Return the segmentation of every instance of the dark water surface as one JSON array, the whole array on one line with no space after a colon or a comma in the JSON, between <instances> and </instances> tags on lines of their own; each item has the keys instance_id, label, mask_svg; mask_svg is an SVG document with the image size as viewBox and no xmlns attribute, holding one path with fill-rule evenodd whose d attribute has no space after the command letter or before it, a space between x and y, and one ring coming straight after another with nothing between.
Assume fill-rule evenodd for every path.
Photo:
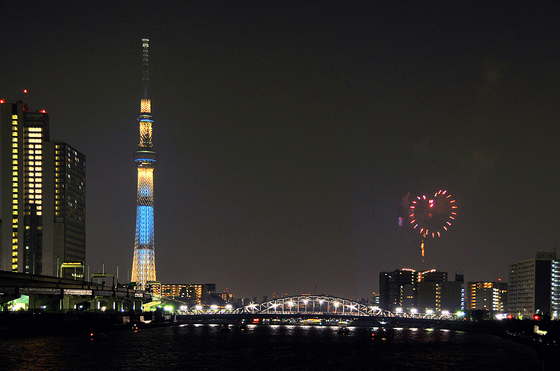
<instances>
[{"instance_id":1,"label":"dark water surface","mask_svg":"<svg viewBox=\"0 0 560 371\"><path fill-rule=\"evenodd\" d=\"M91 337L89 333L50 337L0 339L0 369L5 370L255 370L524 370L528 371L541 369L536 352L531 348L494 336L455 331L431 329L404 329L359 328L349 327L348 335L339 333L339 327L299 326L284 325L270 326L248 326L245 331L233 326L229 332L223 332L219 325L186 325L179 327L169 327L96 333Z\"/></svg>"}]
</instances>

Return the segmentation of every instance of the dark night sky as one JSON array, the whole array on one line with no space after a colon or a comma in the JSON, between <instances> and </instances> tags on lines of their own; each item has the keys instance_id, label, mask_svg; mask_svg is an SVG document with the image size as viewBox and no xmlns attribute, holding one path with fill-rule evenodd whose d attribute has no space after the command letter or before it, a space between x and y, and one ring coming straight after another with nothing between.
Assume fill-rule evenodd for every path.
<instances>
[{"instance_id":1,"label":"dark night sky","mask_svg":"<svg viewBox=\"0 0 560 371\"><path fill-rule=\"evenodd\" d=\"M238 297L317 292L352 298L370 297L378 288L378 272L408 267L463 273L467 281L507 279L509 264L534 257L535 251L553 251L560 239L559 193L560 169L560 39L558 2L475 5L464 0L411 6L401 2L326 1L322 2L169 2L114 1L110 2L3 1L0 7L0 97L13 102L27 89L30 109L46 109L50 114L52 139L64 140L87 156L87 264L93 274L104 264L108 272L119 266L121 279L132 265L135 225L136 168L132 156L139 138L137 121L141 91L141 38L150 38L150 71L154 129L154 149L160 153L155 175L156 219L156 267L159 280L165 283L216 283L219 292L227 288ZM440 240L427 240L425 262L420 258L420 236L398 226L398 217L406 214L400 202L408 194L434 193L442 188L450 191L459 205L458 219Z\"/></svg>"}]
</instances>

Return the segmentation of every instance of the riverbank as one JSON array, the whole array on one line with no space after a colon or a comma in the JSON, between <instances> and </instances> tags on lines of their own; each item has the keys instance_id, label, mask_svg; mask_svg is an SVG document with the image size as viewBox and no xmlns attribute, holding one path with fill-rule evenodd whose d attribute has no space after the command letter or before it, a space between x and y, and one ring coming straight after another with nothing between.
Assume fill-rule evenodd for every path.
<instances>
[{"instance_id":1,"label":"riverbank","mask_svg":"<svg viewBox=\"0 0 560 371\"><path fill-rule=\"evenodd\" d=\"M499 321L493 320L454 322L447 324L441 327L459 331L495 335L535 349L543 366L543 370L556 370L560 362L560 322L556 321L511 320L508 319Z\"/></svg>"}]
</instances>

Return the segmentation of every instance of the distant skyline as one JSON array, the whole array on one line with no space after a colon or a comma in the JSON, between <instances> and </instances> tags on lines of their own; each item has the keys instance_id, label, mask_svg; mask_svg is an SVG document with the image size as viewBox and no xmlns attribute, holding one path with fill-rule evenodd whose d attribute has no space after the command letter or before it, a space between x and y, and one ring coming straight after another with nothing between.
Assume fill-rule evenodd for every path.
<instances>
[{"instance_id":1,"label":"distant skyline","mask_svg":"<svg viewBox=\"0 0 560 371\"><path fill-rule=\"evenodd\" d=\"M274 293L322 293L357 299L378 291L379 272L403 268L431 269L464 274L466 281L507 281L509 264L534 258L536 251L551 251L559 245L560 85L558 3L485 4L434 2L429 4L340 2L202 2L20 2L1 3L0 98L14 103L26 88L31 110L46 109L50 116L51 136L69 143L87 157L87 261L90 272L118 270L122 280L132 267L137 179L133 156L138 144L138 116L142 91L141 38L150 38L150 82L155 149L159 157L154 173L155 205L155 255L157 279L165 283L216 283L218 292L227 289L237 297L270 296ZM399 217L407 218L403 198L432 193L446 188L458 202L457 217L442 238L425 241L425 257L422 263L419 234L407 225L399 226Z\"/></svg>"}]
</instances>

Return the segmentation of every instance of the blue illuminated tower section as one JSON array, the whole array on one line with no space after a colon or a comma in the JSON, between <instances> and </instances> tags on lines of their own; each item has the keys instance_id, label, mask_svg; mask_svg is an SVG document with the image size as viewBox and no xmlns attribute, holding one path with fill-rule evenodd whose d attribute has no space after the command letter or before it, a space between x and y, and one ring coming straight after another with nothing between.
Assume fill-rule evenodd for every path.
<instances>
[{"instance_id":1,"label":"blue illuminated tower section","mask_svg":"<svg viewBox=\"0 0 560 371\"><path fill-rule=\"evenodd\" d=\"M146 289L146 282L156 280L154 241L154 197L153 176L157 155L153 150L152 135L151 101L149 97L148 58L149 39L142 39L143 55L143 93L141 101L141 112L139 117L140 141L134 156L138 172L136 230L132 274L131 281L136 283L138 289Z\"/></svg>"}]
</instances>

